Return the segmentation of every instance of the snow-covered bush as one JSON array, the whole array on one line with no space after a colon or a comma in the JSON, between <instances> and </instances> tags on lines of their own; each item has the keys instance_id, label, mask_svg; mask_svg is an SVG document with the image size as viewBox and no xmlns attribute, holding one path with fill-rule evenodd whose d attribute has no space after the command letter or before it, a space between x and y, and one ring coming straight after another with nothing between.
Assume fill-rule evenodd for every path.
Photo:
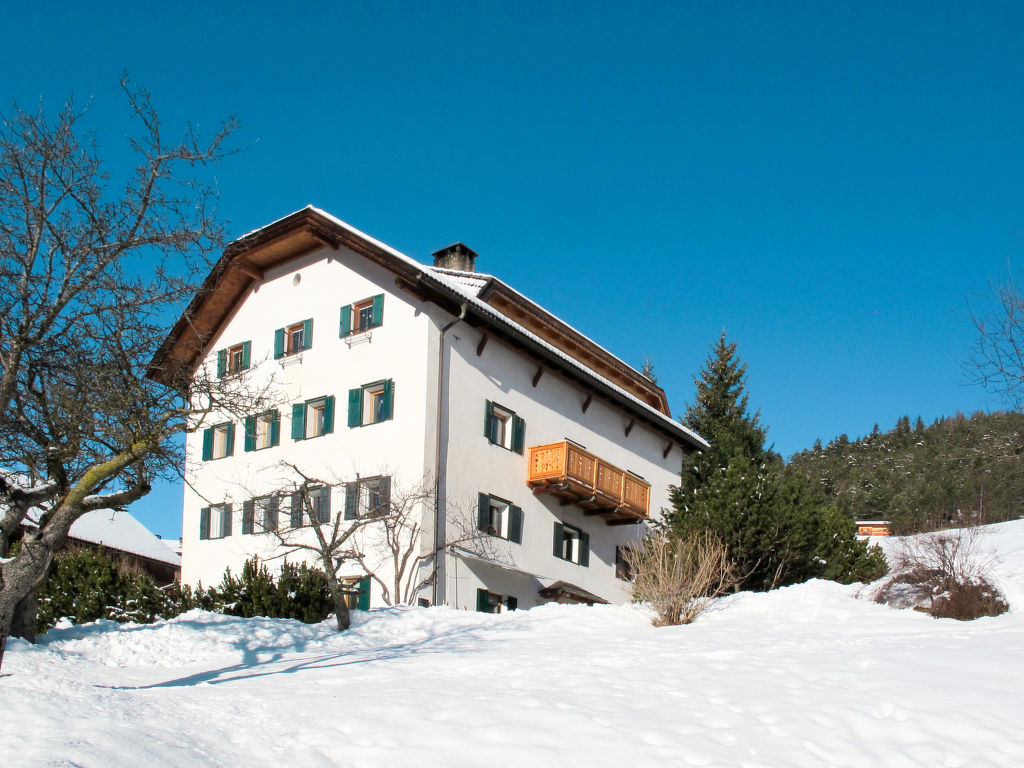
<instances>
[{"instance_id":1,"label":"snow-covered bush","mask_svg":"<svg viewBox=\"0 0 1024 768\"><path fill-rule=\"evenodd\" d=\"M64 617L77 624L106 619L122 622L150 623L161 617L168 618L181 613L180 598L175 584L169 589L158 588L150 577L123 559L115 557L102 548L74 548L58 553L49 577L40 591L36 630L42 634Z\"/></svg>"},{"instance_id":2,"label":"snow-covered bush","mask_svg":"<svg viewBox=\"0 0 1024 768\"><path fill-rule=\"evenodd\" d=\"M910 607L927 612L934 617L969 620L985 616L995 616L1008 611L1008 603L988 577L995 558L980 546L981 530L974 526L906 538L892 553L893 576L884 583L875 597L875 601L902 608Z\"/></svg>"},{"instance_id":3,"label":"snow-covered bush","mask_svg":"<svg viewBox=\"0 0 1024 768\"><path fill-rule=\"evenodd\" d=\"M197 593L198 606L230 615L245 617L260 616L295 619L308 623L316 623L325 619L334 609L325 574L321 571L303 564L283 563L276 580L264 564L254 557L244 563L241 574L237 578L227 568L220 587Z\"/></svg>"}]
</instances>

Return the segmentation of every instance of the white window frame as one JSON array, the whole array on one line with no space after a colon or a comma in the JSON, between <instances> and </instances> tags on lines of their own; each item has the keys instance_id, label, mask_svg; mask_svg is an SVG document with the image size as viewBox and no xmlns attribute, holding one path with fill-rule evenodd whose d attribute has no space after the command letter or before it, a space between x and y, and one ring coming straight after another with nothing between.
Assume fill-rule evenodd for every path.
<instances>
[{"instance_id":1,"label":"white window frame","mask_svg":"<svg viewBox=\"0 0 1024 768\"><path fill-rule=\"evenodd\" d=\"M305 405L305 432L304 439L310 439L324 435L324 422L326 410L326 397L308 401Z\"/></svg>"},{"instance_id":2,"label":"white window frame","mask_svg":"<svg viewBox=\"0 0 1024 768\"><path fill-rule=\"evenodd\" d=\"M218 459L228 457L229 439L231 432L231 423L223 423L212 427L212 438L211 459Z\"/></svg>"}]
</instances>

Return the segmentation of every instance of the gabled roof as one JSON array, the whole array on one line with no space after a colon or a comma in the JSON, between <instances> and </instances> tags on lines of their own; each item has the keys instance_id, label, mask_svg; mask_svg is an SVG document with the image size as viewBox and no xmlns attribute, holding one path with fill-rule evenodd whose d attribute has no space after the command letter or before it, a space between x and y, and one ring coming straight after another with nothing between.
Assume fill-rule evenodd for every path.
<instances>
[{"instance_id":1,"label":"gabled roof","mask_svg":"<svg viewBox=\"0 0 1024 768\"><path fill-rule=\"evenodd\" d=\"M127 511L96 510L87 513L74 522L69 532L71 538L90 543L102 545L107 549L120 551L180 567L182 558L169 547L165 541L158 538Z\"/></svg>"},{"instance_id":2,"label":"gabled roof","mask_svg":"<svg viewBox=\"0 0 1024 768\"><path fill-rule=\"evenodd\" d=\"M237 305L269 269L324 247L335 249L344 246L394 272L397 285L423 300L435 302L454 314L463 314L466 322L496 336L636 416L675 443L698 449L709 447L704 439L671 418L664 392L638 372L552 314L492 276L438 269L422 264L315 207L311 205L231 242L152 360L148 376L169 385L184 386L190 380L212 341Z\"/></svg>"}]
</instances>

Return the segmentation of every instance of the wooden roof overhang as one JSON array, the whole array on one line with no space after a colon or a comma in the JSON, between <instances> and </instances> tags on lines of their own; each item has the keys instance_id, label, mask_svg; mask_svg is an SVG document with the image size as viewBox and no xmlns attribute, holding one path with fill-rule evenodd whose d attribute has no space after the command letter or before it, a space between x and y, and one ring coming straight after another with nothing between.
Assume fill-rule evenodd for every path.
<instances>
[{"instance_id":1,"label":"wooden roof overhang","mask_svg":"<svg viewBox=\"0 0 1024 768\"><path fill-rule=\"evenodd\" d=\"M249 290L262 280L267 271L324 247L336 250L343 245L398 273L406 272L406 278L415 278L415 271L379 246L338 225L311 208L305 208L233 242L226 249L151 361L147 374L152 379L171 386L180 385L189 381L208 350L208 345Z\"/></svg>"},{"instance_id":2,"label":"wooden roof overhang","mask_svg":"<svg viewBox=\"0 0 1024 768\"><path fill-rule=\"evenodd\" d=\"M323 247L335 250L344 246L394 272L398 286L425 301L431 301L457 317L465 310L465 320L470 326L487 328L488 332L542 364L626 412L675 444L686 450L703 450L707 444L667 418L659 418L596 375L589 375L519 329L495 307L470 301L426 269L311 207L307 207L230 243L149 364L147 376L166 385L185 389L208 350L209 345L237 305L268 270ZM579 335L591 348L594 344ZM579 360L585 370L587 361Z\"/></svg>"},{"instance_id":3,"label":"wooden roof overhang","mask_svg":"<svg viewBox=\"0 0 1024 768\"><path fill-rule=\"evenodd\" d=\"M545 599L557 602L592 605L597 604L609 604L609 601L602 598L569 582L558 581L537 591L539 596Z\"/></svg>"},{"instance_id":4,"label":"wooden roof overhang","mask_svg":"<svg viewBox=\"0 0 1024 768\"><path fill-rule=\"evenodd\" d=\"M598 371L606 378L666 415L671 416L667 397L661 388L562 321L498 280L491 280L481 292L480 298L498 311L591 368Z\"/></svg>"},{"instance_id":5,"label":"wooden roof overhang","mask_svg":"<svg viewBox=\"0 0 1024 768\"><path fill-rule=\"evenodd\" d=\"M593 393L647 426L686 451L704 450L708 445L699 438L695 439L681 425L677 425L666 418L660 418L639 405L625 394L598 377L587 374L532 337L519 331L502 318L496 311L490 312L476 304L468 302L457 292L424 271L415 282L419 289L416 293L438 304L456 316L465 308L465 322L474 327L486 327L488 333L496 337L589 392Z\"/></svg>"}]
</instances>

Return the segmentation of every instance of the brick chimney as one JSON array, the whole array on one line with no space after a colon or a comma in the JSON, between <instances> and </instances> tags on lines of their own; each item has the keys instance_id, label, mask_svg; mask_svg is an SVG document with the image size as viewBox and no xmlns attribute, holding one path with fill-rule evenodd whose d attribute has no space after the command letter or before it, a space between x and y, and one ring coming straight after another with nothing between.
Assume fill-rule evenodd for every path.
<instances>
[{"instance_id":1,"label":"brick chimney","mask_svg":"<svg viewBox=\"0 0 1024 768\"><path fill-rule=\"evenodd\" d=\"M478 254L463 243L459 242L437 251L432 254L434 259L434 266L438 268L469 272L475 272L474 262Z\"/></svg>"}]
</instances>

